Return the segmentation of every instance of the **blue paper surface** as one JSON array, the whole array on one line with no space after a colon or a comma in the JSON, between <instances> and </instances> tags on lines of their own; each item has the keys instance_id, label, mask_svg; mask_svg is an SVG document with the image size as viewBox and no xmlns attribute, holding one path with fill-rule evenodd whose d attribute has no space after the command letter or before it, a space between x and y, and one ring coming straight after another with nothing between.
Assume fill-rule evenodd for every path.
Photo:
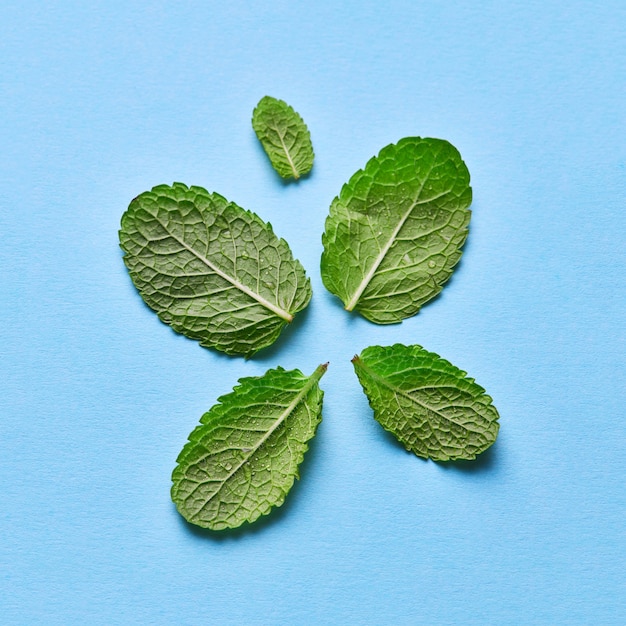
<instances>
[{"instance_id":1,"label":"blue paper surface","mask_svg":"<svg viewBox=\"0 0 626 626\"><path fill-rule=\"evenodd\" d=\"M625 442L626 354L626 5L622 2L323 2L4 2L0 30L0 267L0 488L0 620L4 624L626 624ZM313 301L274 346L250 360L224 357L172 332L144 305L125 271L117 237L120 217L132 198L154 185L175 181L204 186L257 213L286 239L312 279ZM473 217L463 259L440 297L401 325L379 327L349 313L324 288L319 277L320 239L330 202L350 176L385 145L413 135L446 138L459 149L473 177ZM324 419L285 505L255 525L232 533L212 534L196 530L181 519L169 498L170 477L177 455L201 415L240 378L280 365L309 372L326 360ZM434 464L411 456L376 424L349 361L368 344L419 343L469 372L489 392L502 417L498 442L474 464ZM311 177L285 185L272 170L250 126L251 110L265 94L287 100L308 122L317 158Z\"/></svg>"}]
</instances>

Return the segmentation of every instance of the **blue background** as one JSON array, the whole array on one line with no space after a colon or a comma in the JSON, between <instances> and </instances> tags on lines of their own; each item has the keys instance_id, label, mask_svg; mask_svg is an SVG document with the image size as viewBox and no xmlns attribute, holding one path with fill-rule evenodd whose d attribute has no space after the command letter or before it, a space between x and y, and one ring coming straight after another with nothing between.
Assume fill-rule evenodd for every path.
<instances>
[{"instance_id":1,"label":"blue background","mask_svg":"<svg viewBox=\"0 0 626 626\"><path fill-rule=\"evenodd\" d=\"M625 624L625 448L626 248L626 6L623 1L421 2L402 0L355 2L4 2L0 27L0 260L2 271L0 311L0 608L2 624ZM134 195L172 180L201 185L257 212L285 237L313 280L314 300L275 345L248 362L209 351L169 330L142 302L123 267L117 234L120 217ZM463 260L442 295L400 326L379 327L348 313L323 287L318 270L323 226L330 202L350 176L384 146L410 134L448 139L460 150L473 176L473 218ZM177 455L200 416L241 378L280 365L309 372L326 360L324 420L286 504L253 526L232 533L207 534L184 523L169 500L170 475ZM419 343L466 370L492 395L502 417L498 443L474 464L434 464L408 454L374 422L349 360L369 344ZM300 111L311 131L317 158L313 174L298 184L283 184L271 168L250 127L251 110L266 93L284 99Z\"/></svg>"}]
</instances>

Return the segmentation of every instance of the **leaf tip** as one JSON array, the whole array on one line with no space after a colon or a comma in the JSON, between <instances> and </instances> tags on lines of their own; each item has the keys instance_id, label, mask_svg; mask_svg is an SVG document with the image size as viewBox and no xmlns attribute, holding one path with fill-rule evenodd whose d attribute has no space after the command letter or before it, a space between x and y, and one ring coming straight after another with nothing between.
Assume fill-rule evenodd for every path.
<instances>
[{"instance_id":1,"label":"leaf tip","mask_svg":"<svg viewBox=\"0 0 626 626\"><path fill-rule=\"evenodd\" d=\"M312 376L313 378L314 376L316 380L318 380L326 373L329 363L330 362L325 362L327 363L320 364L316 369Z\"/></svg>"}]
</instances>

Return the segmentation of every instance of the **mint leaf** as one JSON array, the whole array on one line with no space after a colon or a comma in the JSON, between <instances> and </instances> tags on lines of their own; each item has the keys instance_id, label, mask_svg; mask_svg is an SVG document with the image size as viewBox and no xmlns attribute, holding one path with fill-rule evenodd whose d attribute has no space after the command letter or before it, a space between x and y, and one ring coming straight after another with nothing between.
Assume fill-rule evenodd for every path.
<instances>
[{"instance_id":1,"label":"mint leaf","mask_svg":"<svg viewBox=\"0 0 626 626\"><path fill-rule=\"evenodd\" d=\"M286 242L275 235L270 226L253 213L245 210L216 193L210 193L202 188L176 183L156 187L134 199L121 219L120 244L125 253L124 260L133 281L145 302L175 331L228 354L250 355L274 342L283 328L297 312L305 308L311 297L310 283L300 263L294 259Z\"/></svg>"},{"instance_id":2,"label":"mint leaf","mask_svg":"<svg viewBox=\"0 0 626 626\"><path fill-rule=\"evenodd\" d=\"M321 419L323 393L318 384L327 367L327 363L318 367L309 378L297 370L287 371L281 368L270 370L260 377L242 378L232 392L218 399L218 403L202 416L201 423L192 433L177 460L178 464L173 473L172 498L182 516L191 523L215 530L238 527L245 522L252 522L283 502L295 479L299 477L298 468Z\"/></svg>"},{"instance_id":3,"label":"mint leaf","mask_svg":"<svg viewBox=\"0 0 626 626\"><path fill-rule=\"evenodd\" d=\"M268 96L264 96L253 111L252 126L270 160L273 167L281 177L298 179L309 172L313 165L314 155L309 131L301 117L293 108L283 101Z\"/></svg>"},{"instance_id":4,"label":"mint leaf","mask_svg":"<svg viewBox=\"0 0 626 626\"><path fill-rule=\"evenodd\" d=\"M397 344L389 347L371 346L353 359L354 368L371 406L376 420L409 450L421 457L439 461L463 459L473 459L495 442L499 430L498 413L486 392L462 371L437 355L417 345L409 346Z\"/></svg>"},{"instance_id":5,"label":"mint leaf","mask_svg":"<svg viewBox=\"0 0 626 626\"><path fill-rule=\"evenodd\" d=\"M417 313L421 306L439 293L461 256L461 247L466 239L470 217L471 189L469 185L469 173L457 150L445 140L414 137L403 139L382 149L378 156L371 159L364 169L355 173L332 202L323 237L324 250L321 261L322 280L327 289L340 298L348 311L356 310L369 320L381 324L396 323Z\"/></svg>"}]
</instances>

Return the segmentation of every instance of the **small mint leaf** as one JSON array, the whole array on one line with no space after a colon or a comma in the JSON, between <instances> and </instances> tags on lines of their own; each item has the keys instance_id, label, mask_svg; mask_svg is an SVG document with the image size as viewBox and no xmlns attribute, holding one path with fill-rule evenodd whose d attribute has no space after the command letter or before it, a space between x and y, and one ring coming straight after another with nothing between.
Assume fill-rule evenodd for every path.
<instances>
[{"instance_id":1,"label":"small mint leaf","mask_svg":"<svg viewBox=\"0 0 626 626\"><path fill-rule=\"evenodd\" d=\"M253 112L252 125L257 136L270 160L273 167L282 178L293 178L298 179L310 171L313 165L314 155L309 131L302 118L293 108L283 101L265 95L260 101Z\"/></svg>"}]
</instances>

